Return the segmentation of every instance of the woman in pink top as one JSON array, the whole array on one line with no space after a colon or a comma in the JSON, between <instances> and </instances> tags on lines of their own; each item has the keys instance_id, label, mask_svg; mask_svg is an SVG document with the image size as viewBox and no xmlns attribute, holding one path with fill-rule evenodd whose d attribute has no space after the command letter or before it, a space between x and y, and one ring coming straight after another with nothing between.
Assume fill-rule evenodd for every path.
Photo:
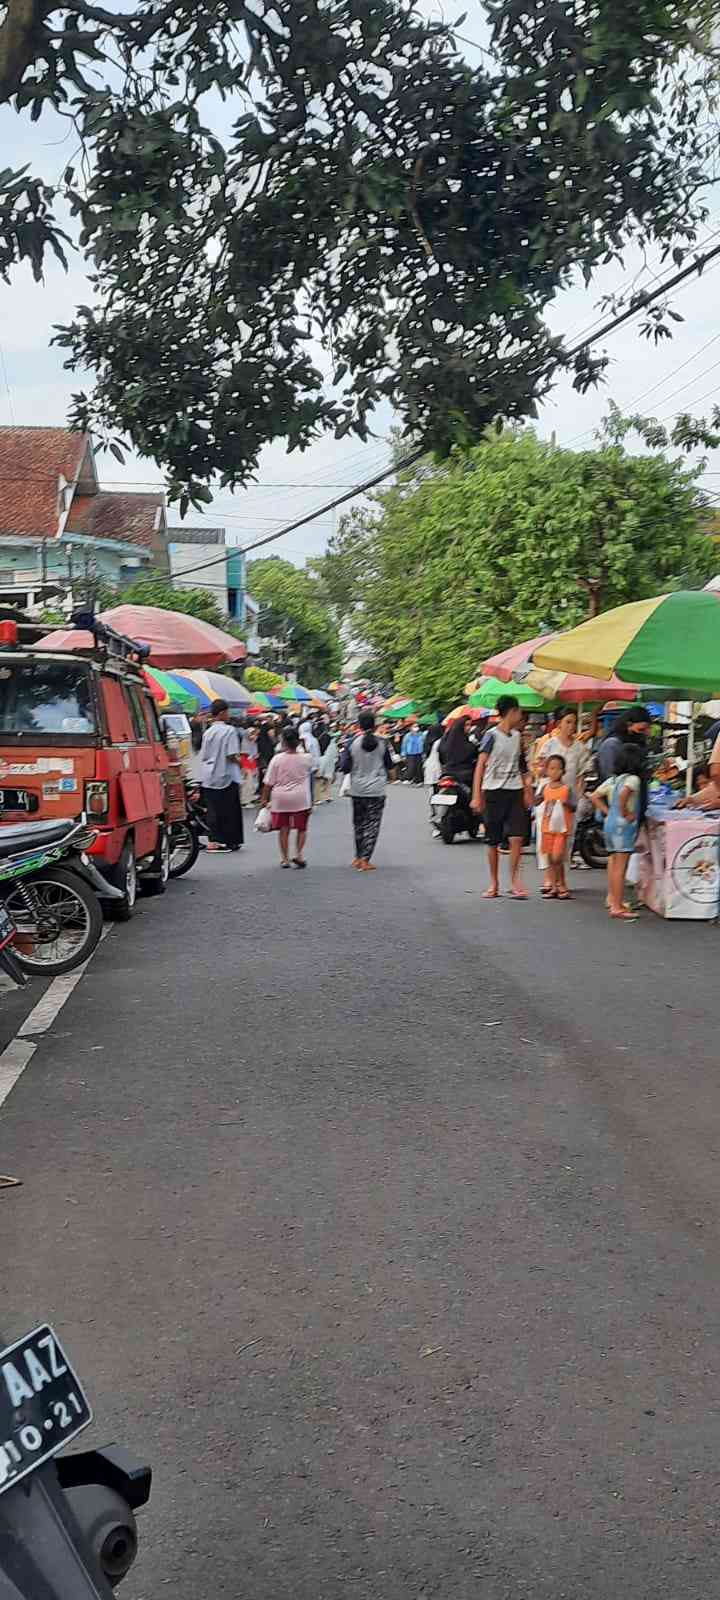
<instances>
[{"instance_id":1,"label":"woman in pink top","mask_svg":"<svg viewBox=\"0 0 720 1600\"><path fill-rule=\"evenodd\" d=\"M282 732L282 750L272 758L266 772L261 801L262 805L270 805L273 829L278 830L282 868L290 867L289 840L291 830L297 831L296 852L292 863L298 868L306 868L306 862L303 855L309 816L311 810L310 781L311 757L298 751L299 738L295 729L289 727Z\"/></svg>"}]
</instances>

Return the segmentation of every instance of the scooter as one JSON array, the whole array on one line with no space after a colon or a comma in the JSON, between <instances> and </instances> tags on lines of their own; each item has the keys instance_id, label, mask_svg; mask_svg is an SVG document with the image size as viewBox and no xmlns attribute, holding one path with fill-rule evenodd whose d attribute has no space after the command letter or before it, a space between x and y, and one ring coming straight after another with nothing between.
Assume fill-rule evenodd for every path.
<instances>
[{"instance_id":1,"label":"scooter","mask_svg":"<svg viewBox=\"0 0 720 1600\"><path fill-rule=\"evenodd\" d=\"M98 835L85 821L61 820L57 822L33 822L0 828L0 963L16 982L22 982L17 968L53 976L76 969L93 953L103 930L103 914L99 900L122 900L122 893L105 880L86 853Z\"/></svg>"},{"instance_id":2,"label":"scooter","mask_svg":"<svg viewBox=\"0 0 720 1600\"><path fill-rule=\"evenodd\" d=\"M469 786L449 776L440 778L437 788L430 800L430 810L431 822L445 844L452 844L457 835L464 832L473 840L477 839L482 819L471 810L471 790Z\"/></svg>"},{"instance_id":3,"label":"scooter","mask_svg":"<svg viewBox=\"0 0 720 1600\"><path fill-rule=\"evenodd\" d=\"M57 1454L92 1421L92 1412L79 1380L53 1328L46 1323L0 1352L0 1600L111 1600L113 1588L126 1576L136 1556L138 1544L135 1512L149 1500L152 1471L118 1446L57 1458Z\"/></svg>"},{"instance_id":4,"label":"scooter","mask_svg":"<svg viewBox=\"0 0 720 1600\"><path fill-rule=\"evenodd\" d=\"M202 843L209 837L209 825L201 788L195 785L186 785L187 817L170 825L170 878L178 878L191 870L197 860Z\"/></svg>"}]
</instances>

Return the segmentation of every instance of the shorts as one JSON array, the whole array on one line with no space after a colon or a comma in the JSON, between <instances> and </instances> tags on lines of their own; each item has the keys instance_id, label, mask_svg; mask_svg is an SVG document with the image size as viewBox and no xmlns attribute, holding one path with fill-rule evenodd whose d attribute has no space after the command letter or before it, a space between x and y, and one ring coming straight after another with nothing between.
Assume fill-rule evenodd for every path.
<instances>
[{"instance_id":1,"label":"shorts","mask_svg":"<svg viewBox=\"0 0 720 1600\"><path fill-rule=\"evenodd\" d=\"M279 813L271 812L271 824L272 830L289 829L303 832L307 831L310 809L289 813L283 812Z\"/></svg>"},{"instance_id":2,"label":"shorts","mask_svg":"<svg viewBox=\"0 0 720 1600\"><path fill-rule=\"evenodd\" d=\"M489 846L496 848L502 844L505 836L509 838L524 838L526 834L528 815L522 790L499 789L484 791L484 814L486 841Z\"/></svg>"},{"instance_id":3,"label":"shorts","mask_svg":"<svg viewBox=\"0 0 720 1600\"><path fill-rule=\"evenodd\" d=\"M604 839L608 853L624 853L631 854L635 849L639 831L639 824L635 821L616 818L611 822L607 818L604 825Z\"/></svg>"}]
</instances>

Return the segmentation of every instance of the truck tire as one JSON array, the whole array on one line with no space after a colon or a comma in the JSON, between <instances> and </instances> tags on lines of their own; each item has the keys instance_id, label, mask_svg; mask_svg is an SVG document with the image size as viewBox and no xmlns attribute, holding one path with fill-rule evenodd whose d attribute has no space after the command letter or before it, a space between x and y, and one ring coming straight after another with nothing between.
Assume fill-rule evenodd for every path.
<instances>
[{"instance_id":1,"label":"truck tire","mask_svg":"<svg viewBox=\"0 0 720 1600\"><path fill-rule=\"evenodd\" d=\"M139 885L141 893L145 896L150 897L163 895L166 891L170 872L170 845L168 829L162 824L159 839L152 865L149 870L140 876Z\"/></svg>"},{"instance_id":2,"label":"truck tire","mask_svg":"<svg viewBox=\"0 0 720 1600\"><path fill-rule=\"evenodd\" d=\"M127 838L117 865L112 868L105 869L105 874L113 885L122 891L124 899L107 902L108 915L117 922L128 922L133 915L137 897L138 880L134 844L132 838Z\"/></svg>"}]
</instances>

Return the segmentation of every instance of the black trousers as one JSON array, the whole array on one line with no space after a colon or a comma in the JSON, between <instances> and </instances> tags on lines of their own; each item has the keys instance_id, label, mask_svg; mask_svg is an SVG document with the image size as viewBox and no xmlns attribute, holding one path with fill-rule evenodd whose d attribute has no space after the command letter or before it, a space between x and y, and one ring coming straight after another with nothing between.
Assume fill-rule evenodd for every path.
<instances>
[{"instance_id":1,"label":"black trousers","mask_svg":"<svg viewBox=\"0 0 720 1600\"><path fill-rule=\"evenodd\" d=\"M378 839L385 803L385 797L371 797L361 798L353 797L352 803L356 858L367 861L371 859Z\"/></svg>"},{"instance_id":2,"label":"black trousers","mask_svg":"<svg viewBox=\"0 0 720 1600\"><path fill-rule=\"evenodd\" d=\"M421 755L410 755L406 758L407 766L407 777L410 782L417 785L422 784L423 778L423 759Z\"/></svg>"},{"instance_id":3,"label":"black trousers","mask_svg":"<svg viewBox=\"0 0 720 1600\"><path fill-rule=\"evenodd\" d=\"M240 797L240 787L236 782L232 782L223 789L206 788L204 792L207 804L210 836L213 842L223 844L232 849L237 849L244 842L243 819Z\"/></svg>"}]
</instances>

